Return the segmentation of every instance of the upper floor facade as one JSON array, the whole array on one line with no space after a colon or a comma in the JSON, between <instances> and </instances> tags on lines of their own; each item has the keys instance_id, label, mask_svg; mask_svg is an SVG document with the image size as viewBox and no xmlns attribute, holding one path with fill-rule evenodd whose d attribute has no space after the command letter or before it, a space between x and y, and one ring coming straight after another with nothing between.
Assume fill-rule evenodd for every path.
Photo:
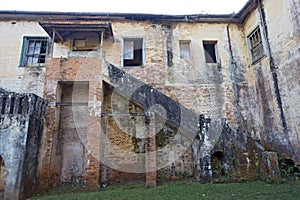
<instances>
[{"instance_id":1,"label":"upper floor facade","mask_svg":"<svg viewBox=\"0 0 300 200\"><path fill-rule=\"evenodd\" d=\"M284 128L293 139L297 141L300 130L299 107L293 105L299 105L299 51L300 47L299 1L295 0L262 0L249 0L239 13L228 15L182 15L178 16L166 15L135 14L93 13L66 13L42 12L0 11L0 66L0 87L17 92L28 92L47 97L52 83L49 79L57 81L66 81L71 80L63 76L66 71L74 66L80 67L80 73L93 73L92 67L86 68L90 59L101 64L110 63L118 67L144 82L159 90L197 113L202 113L210 117L222 117L230 119L233 125L238 118L235 112L240 112L245 120L255 127L254 136L259 139L264 127L278 127L280 133ZM47 71L52 74L56 68L61 73L61 78L47 76ZM269 115L275 116L271 121ZM106 74L104 66L101 70Z\"/></svg>"}]
</instances>

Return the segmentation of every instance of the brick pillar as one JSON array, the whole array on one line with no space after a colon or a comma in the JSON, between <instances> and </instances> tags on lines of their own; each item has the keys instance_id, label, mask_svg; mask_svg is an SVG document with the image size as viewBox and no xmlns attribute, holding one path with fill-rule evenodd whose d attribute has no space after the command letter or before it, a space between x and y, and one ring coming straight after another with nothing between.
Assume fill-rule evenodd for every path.
<instances>
[{"instance_id":1,"label":"brick pillar","mask_svg":"<svg viewBox=\"0 0 300 200\"><path fill-rule=\"evenodd\" d=\"M86 188L89 190L94 190L98 188L99 187L100 171L100 164L99 160L92 155L93 154L89 154L87 155L88 163L86 169L86 174L85 178L86 182Z\"/></svg>"},{"instance_id":2,"label":"brick pillar","mask_svg":"<svg viewBox=\"0 0 300 200\"><path fill-rule=\"evenodd\" d=\"M100 157L100 127L101 117L91 116L89 118L89 123L87 139L87 143L86 147L89 153L87 155L86 176L85 174L86 185L86 189L93 190L98 188L100 183L100 162L101 164Z\"/></svg>"},{"instance_id":3,"label":"brick pillar","mask_svg":"<svg viewBox=\"0 0 300 200\"><path fill-rule=\"evenodd\" d=\"M148 111L146 111L145 114L145 126L147 139L146 142L146 159L145 163L146 175L146 186L151 187L156 187L157 183L156 182L156 151L155 132L155 114Z\"/></svg>"},{"instance_id":4,"label":"brick pillar","mask_svg":"<svg viewBox=\"0 0 300 200\"><path fill-rule=\"evenodd\" d=\"M86 173L85 177L86 183L86 188L90 190L97 189L101 183L100 182L101 179L100 174L100 169L101 161L100 150L101 140L100 142L101 134L101 112L102 88L101 81L90 81L89 102L88 111L89 109L87 142L86 147L88 152L87 157Z\"/></svg>"}]
</instances>

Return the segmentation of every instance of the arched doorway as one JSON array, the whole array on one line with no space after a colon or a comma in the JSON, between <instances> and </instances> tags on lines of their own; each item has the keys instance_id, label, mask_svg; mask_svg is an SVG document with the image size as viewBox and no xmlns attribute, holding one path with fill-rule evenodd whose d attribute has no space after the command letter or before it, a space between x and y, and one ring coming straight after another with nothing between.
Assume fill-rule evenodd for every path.
<instances>
[{"instance_id":1,"label":"arched doorway","mask_svg":"<svg viewBox=\"0 0 300 200\"><path fill-rule=\"evenodd\" d=\"M0 155L0 199L3 199L4 197L4 196L6 181L7 172L6 167L4 161L4 160Z\"/></svg>"},{"instance_id":2,"label":"arched doorway","mask_svg":"<svg viewBox=\"0 0 300 200\"><path fill-rule=\"evenodd\" d=\"M211 164L213 177L220 177L226 175L227 171L227 167L226 166L224 153L220 151L216 151L211 157Z\"/></svg>"},{"instance_id":3,"label":"arched doorway","mask_svg":"<svg viewBox=\"0 0 300 200\"><path fill-rule=\"evenodd\" d=\"M281 175L285 177L290 176L294 176L294 173L298 171L299 169L295 166L295 162L291 159L279 159L279 166L281 173Z\"/></svg>"}]
</instances>

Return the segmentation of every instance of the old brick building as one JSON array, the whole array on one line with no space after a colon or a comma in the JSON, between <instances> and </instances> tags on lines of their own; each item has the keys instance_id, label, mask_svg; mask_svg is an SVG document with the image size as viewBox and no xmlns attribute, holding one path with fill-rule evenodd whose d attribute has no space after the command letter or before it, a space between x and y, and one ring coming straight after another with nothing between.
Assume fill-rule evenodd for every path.
<instances>
[{"instance_id":1,"label":"old brick building","mask_svg":"<svg viewBox=\"0 0 300 200\"><path fill-rule=\"evenodd\" d=\"M249 0L239 13L228 15L183 15L179 16L139 14L75 13L0 11L0 86L6 90L22 93L33 93L49 101L46 111L45 121L36 174L40 189L63 183L82 184L91 189L95 189L103 184L125 181L143 181L150 186L156 186L156 180L192 176L201 181L208 181L212 178L225 174L233 180L241 178L254 179L260 171L271 177L279 177L278 160L289 164L296 169L300 164L299 136L300 132L300 71L300 47L299 0ZM0 155L0 179L3 167L6 163L5 156ZM28 196L31 191L21 191L22 196Z\"/></svg>"}]
</instances>

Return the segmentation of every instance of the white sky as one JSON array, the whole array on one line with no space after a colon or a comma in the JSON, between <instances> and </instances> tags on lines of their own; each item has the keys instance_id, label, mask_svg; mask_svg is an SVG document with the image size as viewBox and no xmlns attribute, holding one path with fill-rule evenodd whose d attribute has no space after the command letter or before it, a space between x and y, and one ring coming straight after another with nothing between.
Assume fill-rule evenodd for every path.
<instances>
[{"instance_id":1,"label":"white sky","mask_svg":"<svg viewBox=\"0 0 300 200\"><path fill-rule=\"evenodd\" d=\"M140 13L163 14L224 14L237 13L245 4L248 0L149 0L145 1L141 0L51 0L47 1L41 0L7 0L1 3L0 10L43 11L79 12L98 12L129 13Z\"/></svg>"}]
</instances>

